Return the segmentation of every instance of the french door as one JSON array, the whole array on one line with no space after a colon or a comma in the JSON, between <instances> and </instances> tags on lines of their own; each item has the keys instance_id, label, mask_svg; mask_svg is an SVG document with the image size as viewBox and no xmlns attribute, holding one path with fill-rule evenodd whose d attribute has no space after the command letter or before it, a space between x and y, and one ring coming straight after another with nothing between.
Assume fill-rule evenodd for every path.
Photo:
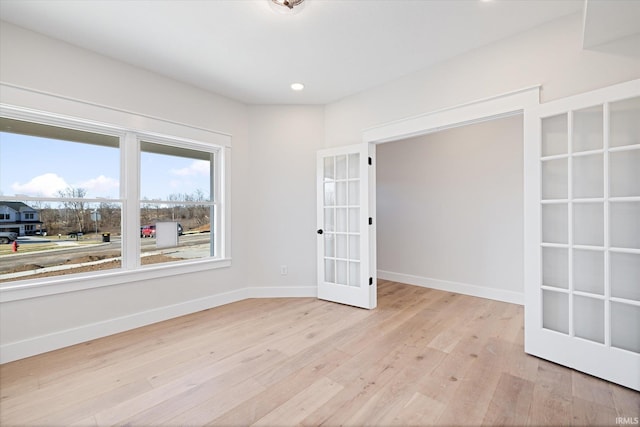
<instances>
[{"instance_id":1,"label":"french door","mask_svg":"<svg viewBox=\"0 0 640 427\"><path fill-rule=\"evenodd\" d=\"M322 150L317 153L317 218L318 298L369 309L375 308L377 303L374 212L375 208L375 168L374 164L375 148L374 144L365 143L356 145Z\"/></svg>"},{"instance_id":2,"label":"french door","mask_svg":"<svg viewBox=\"0 0 640 427\"><path fill-rule=\"evenodd\" d=\"M534 109L528 120L536 142L525 148L525 185L527 241L525 269L525 348L526 352L640 391L640 79L627 83L543 104Z\"/></svg>"}]
</instances>

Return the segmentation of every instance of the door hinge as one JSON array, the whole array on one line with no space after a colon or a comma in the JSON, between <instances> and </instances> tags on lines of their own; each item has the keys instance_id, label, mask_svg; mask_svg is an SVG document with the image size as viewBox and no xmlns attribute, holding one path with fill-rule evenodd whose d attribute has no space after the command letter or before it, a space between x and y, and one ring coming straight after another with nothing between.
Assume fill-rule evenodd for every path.
<instances>
[{"instance_id":1,"label":"door hinge","mask_svg":"<svg viewBox=\"0 0 640 427\"><path fill-rule=\"evenodd\" d=\"M372 286L373 284L373 279L371 276L369 279L369 286Z\"/></svg>"},{"instance_id":2,"label":"door hinge","mask_svg":"<svg viewBox=\"0 0 640 427\"><path fill-rule=\"evenodd\" d=\"M370 157L368 157L368 165L372 165L372 158Z\"/></svg>"},{"instance_id":3,"label":"door hinge","mask_svg":"<svg viewBox=\"0 0 640 427\"><path fill-rule=\"evenodd\" d=\"M368 220L368 224L371 225L373 224L373 220L372 217L369 217Z\"/></svg>"}]
</instances>

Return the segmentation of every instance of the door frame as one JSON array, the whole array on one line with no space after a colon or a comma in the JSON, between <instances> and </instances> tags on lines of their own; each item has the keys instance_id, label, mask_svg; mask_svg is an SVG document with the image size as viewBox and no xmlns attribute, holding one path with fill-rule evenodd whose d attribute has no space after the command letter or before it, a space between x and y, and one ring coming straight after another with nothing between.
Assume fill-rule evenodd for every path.
<instances>
[{"instance_id":1,"label":"door frame","mask_svg":"<svg viewBox=\"0 0 640 427\"><path fill-rule=\"evenodd\" d=\"M444 130L522 114L523 118L523 132L522 139L525 153L528 147L535 146L535 136L533 132L536 124L530 112L540 104L540 93L541 85L535 85L509 92L432 112L397 120L372 127L362 130L362 142L377 144L396 141L437 132ZM535 246L537 239L535 219L529 213L531 208L535 209L537 200L531 202L527 186L527 182L525 178L524 193L524 222L523 239L525 266L522 279L524 290L522 301L526 299L527 288L526 284L527 260L536 255L531 248ZM530 166L524 163L524 178L530 173ZM376 183L373 179L372 192L376 193ZM373 235L373 244L377 244ZM377 264L372 267L377 269Z\"/></svg>"},{"instance_id":2,"label":"door frame","mask_svg":"<svg viewBox=\"0 0 640 427\"><path fill-rule=\"evenodd\" d=\"M364 143L379 144L396 141L449 129L522 114L523 118L523 144L525 150L536 143L532 131L536 124L532 121L530 111L540 105L539 101L541 85L535 85L513 91L455 106L374 126L363 130L362 137ZM532 243L537 241L537 235L533 234L527 224L532 220L528 217L529 207L527 203L528 198L526 185L527 181L526 177L531 175L532 171L524 163L524 198L525 202L524 211L524 239L523 243L525 260L530 259ZM372 182L372 191L375 197L376 191L375 178ZM526 291L525 275L527 270L525 261L525 268L523 274L523 283ZM526 300L523 293L522 301ZM378 268L374 263L373 268Z\"/></svg>"}]
</instances>

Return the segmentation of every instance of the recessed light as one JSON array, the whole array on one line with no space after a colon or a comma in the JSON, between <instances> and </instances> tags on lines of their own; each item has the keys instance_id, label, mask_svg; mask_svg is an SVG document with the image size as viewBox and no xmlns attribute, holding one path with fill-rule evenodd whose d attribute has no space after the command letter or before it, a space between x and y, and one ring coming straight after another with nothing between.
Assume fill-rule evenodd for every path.
<instances>
[{"instance_id":1,"label":"recessed light","mask_svg":"<svg viewBox=\"0 0 640 427\"><path fill-rule=\"evenodd\" d=\"M294 83L290 86L292 90L296 91L300 91L304 89L304 84L300 83Z\"/></svg>"}]
</instances>

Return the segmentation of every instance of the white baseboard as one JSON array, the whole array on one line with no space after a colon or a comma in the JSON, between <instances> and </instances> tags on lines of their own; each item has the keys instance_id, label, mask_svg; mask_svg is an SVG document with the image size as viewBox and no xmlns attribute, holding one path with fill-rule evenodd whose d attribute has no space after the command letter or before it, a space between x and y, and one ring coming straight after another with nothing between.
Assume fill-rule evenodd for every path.
<instances>
[{"instance_id":1,"label":"white baseboard","mask_svg":"<svg viewBox=\"0 0 640 427\"><path fill-rule=\"evenodd\" d=\"M379 279L387 280L397 282L424 287L452 292L516 304L524 305L524 294L517 292L463 283L434 279L418 276L379 270L377 273Z\"/></svg>"},{"instance_id":2,"label":"white baseboard","mask_svg":"<svg viewBox=\"0 0 640 427\"><path fill-rule=\"evenodd\" d=\"M20 341L0 345L0 363L5 363L73 345L122 332L188 314L246 299L252 297L248 288L223 293L142 312L77 327Z\"/></svg>"},{"instance_id":3,"label":"white baseboard","mask_svg":"<svg viewBox=\"0 0 640 427\"><path fill-rule=\"evenodd\" d=\"M313 286L285 287L267 287L255 286L247 288L250 298L279 298L302 297L310 297L317 298L317 286Z\"/></svg>"}]
</instances>

